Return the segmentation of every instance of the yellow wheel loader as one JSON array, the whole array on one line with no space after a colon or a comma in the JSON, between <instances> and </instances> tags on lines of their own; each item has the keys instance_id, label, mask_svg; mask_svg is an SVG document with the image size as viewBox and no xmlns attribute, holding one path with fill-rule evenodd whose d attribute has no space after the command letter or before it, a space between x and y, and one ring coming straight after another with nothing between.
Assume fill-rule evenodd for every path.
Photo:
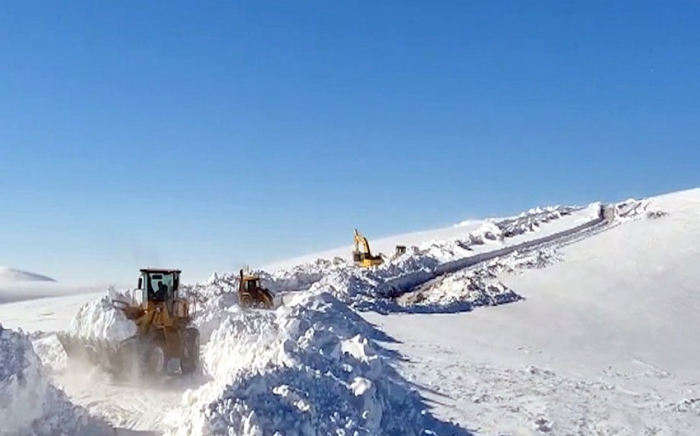
<instances>
[{"instance_id":1,"label":"yellow wheel loader","mask_svg":"<svg viewBox=\"0 0 700 436\"><path fill-rule=\"evenodd\" d=\"M139 374L154 375L164 374L173 360L179 362L179 371L183 374L193 373L200 365L200 335L198 330L192 323L193 311L190 302L180 296L179 290L181 270L172 269L141 269L138 286L141 296L140 301L112 301L113 307L123 312L126 318L134 322L137 328L137 333L128 339L115 343L110 341L89 339L60 334L58 338L69 357L78 356L85 358L94 364L105 367L108 371L119 374L136 370Z\"/></svg>"},{"instance_id":2,"label":"yellow wheel loader","mask_svg":"<svg viewBox=\"0 0 700 436\"><path fill-rule=\"evenodd\" d=\"M261 286L259 277L255 275L247 274L246 275L242 269L239 272L239 284L238 288L239 304L242 307L248 307L269 309L273 309L275 305L274 300L274 296L270 290Z\"/></svg>"},{"instance_id":3,"label":"yellow wheel loader","mask_svg":"<svg viewBox=\"0 0 700 436\"><path fill-rule=\"evenodd\" d=\"M368 240L356 228L354 231L354 240L353 261L356 265L367 268L370 267L383 264L384 260L382 256L378 255L373 255L371 252Z\"/></svg>"}]
</instances>

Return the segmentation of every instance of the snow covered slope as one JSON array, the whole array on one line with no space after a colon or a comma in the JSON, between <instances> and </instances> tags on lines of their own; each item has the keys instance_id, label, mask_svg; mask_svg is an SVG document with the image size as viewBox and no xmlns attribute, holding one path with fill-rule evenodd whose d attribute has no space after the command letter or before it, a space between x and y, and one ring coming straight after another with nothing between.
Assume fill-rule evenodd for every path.
<instances>
[{"instance_id":1,"label":"snow covered slope","mask_svg":"<svg viewBox=\"0 0 700 436\"><path fill-rule=\"evenodd\" d=\"M110 321L100 302L105 293L0 305L2 323L32 330L35 351L75 403L107 418L115 426L174 435L344 434L373 435L435 434L440 435L691 435L700 424L700 397L697 372L692 363L700 357L697 345L686 345L685 333L698 334L690 315L699 309L692 264L696 261L700 191L691 191L644 201L631 200L610 207L596 203L582 208L549 208L534 210L515 217L470 223L412 239L400 237L390 240L389 251L374 243L373 250L391 252L396 243L409 245L408 253L370 270L356 268L348 261L350 248L342 249L340 260L316 254L303 263L289 262L283 269L259 271L265 282L286 301L277 311L240 310L231 274L217 274L205 283L190 286L184 291L198 298L202 309L196 321L203 331L204 375L161 386L115 385L97 373L89 377L67 365L51 332L79 326L81 335L100 336L109 323L76 322L75 313L82 320Z\"/></svg>"},{"instance_id":2,"label":"snow covered slope","mask_svg":"<svg viewBox=\"0 0 700 436\"><path fill-rule=\"evenodd\" d=\"M553 247L552 261L536 268L498 274L499 280L524 298L519 303L466 314L399 315L383 316L365 314L389 334L401 338L403 344L395 347L410 359L403 367L404 375L426 386L426 395L442 404L437 415L467 423L488 433L521 435L558 434L640 435L644 434L695 435L700 427L700 351L698 314L700 303L700 189L653 198L647 208L669 214L651 213L564 247ZM449 293L442 282L422 291L427 295ZM450 285L464 278L455 273Z\"/></svg>"},{"instance_id":3,"label":"snow covered slope","mask_svg":"<svg viewBox=\"0 0 700 436\"><path fill-rule=\"evenodd\" d=\"M468 233L477 229L486 222L483 220L476 220L472 221L466 221L457 225L439 229L422 231L399 235L381 238L374 238L369 231L365 232L360 229L368 239L373 253L382 253L388 255L393 254L396 245L416 245L433 240L445 240ZM291 268L298 265L311 262L317 259L349 258L353 249L353 239L352 228L348 233L348 240L351 242L346 246L336 248L298 257L275 262L262 266L261 269L268 271L272 271Z\"/></svg>"},{"instance_id":4,"label":"snow covered slope","mask_svg":"<svg viewBox=\"0 0 700 436\"><path fill-rule=\"evenodd\" d=\"M64 284L56 282L40 281L27 281L25 282L0 282L0 304L7 303L14 303L29 300L57 297L64 297L83 294L89 294L102 291L108 287L102 284L72 285Z\"/></svg>"},{"instance_id":5,"label":"snow covered slope","mask_svg":"<svg viewBox=\"0 0 700 436\"><path fill-rule=\"evenodd\" d=\"M417 246L435 241L443 241L463 237L486 227L494 220L487 220L481 219L464 221L453 226L404 234L381 238L374 238L370 231L363 232L369 241L371 249L374 254L382 253L388 256L393 255L396 245ZM352 241L353 239L352 232L348 232L348 239L350 243L346 246L268 264L260 268L266 271L273 271L292 268L299 265L315 261L317 259L330 259L339 258L346 259L350 256L353 249ZM497 220L510 223L517 222L527 222L523 218L539 216L558 210L572 210L576 208L564 206L551 206L543 209L539 208L529 210L515 217L505 217Z\"/></svg>"}]
</instances>

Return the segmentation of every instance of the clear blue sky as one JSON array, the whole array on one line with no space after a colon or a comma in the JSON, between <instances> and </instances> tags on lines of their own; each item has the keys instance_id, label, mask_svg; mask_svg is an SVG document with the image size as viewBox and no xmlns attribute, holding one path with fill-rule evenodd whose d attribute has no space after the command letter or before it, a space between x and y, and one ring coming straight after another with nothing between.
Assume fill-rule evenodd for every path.
<instances>
[{"instance_id":1,"label":"clear blue sky","mask_svg":"<svg viewBox=\"0 0 700 436\"><path fill-rule=\"evenodd\" d=\"M625 199L697 186L700 157L700 5L697 1L648 2L396 1L197 2L161 1L74 2L4 1L0 13L0 264L47 274L65 282L132 280L141 265L181 266L189 279L203 279L214 270L230 270L246 262L253 265L350 243L353 226L371 238L451 224L467 218L511 214L539 205Z\"/></svg>"}]
</instances>

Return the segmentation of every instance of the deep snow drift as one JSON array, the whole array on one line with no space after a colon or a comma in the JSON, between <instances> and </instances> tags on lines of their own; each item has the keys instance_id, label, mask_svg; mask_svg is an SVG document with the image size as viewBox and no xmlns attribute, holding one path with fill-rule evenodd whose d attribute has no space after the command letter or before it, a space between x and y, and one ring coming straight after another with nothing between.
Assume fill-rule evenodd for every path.
<instances>
[{"instance_id":1,"label":"deep snow drift","mask_svg":"<svg viewBox=\"0 0 700 436\"><path fill-rule=\"evenodd\" d=\"M234 434L244 436L281 434L310 435L343 434L366 435L421 435L426 430L447 430L450 425L438 422L431 416L420 396L392 369L390 356L373 338L385 338L352 310L328 293L315 294L304 293L276 312L234 311L213 334L204 352L205 365L215 380L196 391L185 394L182 407L175 410L166 421L169 436ZM461 429L449 428L450 434Z\"/></svg>"},{"instance_id":2,"label":"deep snow drift","mask_svg":"<svg viewBox=\"0 0 700 436\"><path fill-rule=\"evenodd\" d=\"M263 280L264 284L277 294L282 294L307 290L328 292L355 308L366 310L403 310L387 298L410 290L442 274L478 263L518 249L524 249L534 242L546 238L555 238L577 229L595 225L601 222L601 204L595 203L587 207L560 206L534 209L515 217L471 223L467 226L457 226L452 229L451 238L443 240L424 240L416 245L407 247L407 253L397 258L387 259L383 265L370 269L358 269L347 259L350 252L345 253L345 258L318 259L289 268L284 268L270 272L263 270L255 271ZM207 283L191 287L189 291L204 301L236 291L236 274L215 274ZM503 296L494 295L502 292L497 287L483 285L481 294L490 294L503 303L516 298L508 290L502 289ZM480 298L475 288L471 301L473 305L486 304L494 298Z\"/></svg>"},{"instance_id":3,"label":"deep snow drift","mask_svg":"<svg viewBox=\"0 0 700 436\"><path fill-rule=\"evenodd\" d=\"M0 324L0 435L5 436L28 436L81 435L88 436L111 435L115 432L102 420L90 416L85 409L72 404L64 393L52 385L28 338L20 333L4 329Z\"/></svg>"}]
</instances>

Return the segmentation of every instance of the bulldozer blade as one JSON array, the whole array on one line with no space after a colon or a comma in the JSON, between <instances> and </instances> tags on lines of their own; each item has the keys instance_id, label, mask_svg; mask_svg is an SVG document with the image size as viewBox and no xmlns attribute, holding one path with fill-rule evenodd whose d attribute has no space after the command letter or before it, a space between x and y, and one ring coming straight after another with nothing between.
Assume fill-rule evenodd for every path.
<instances>
[{"instance_id":1,"label":"bulldozer blade","mask_svg":"<svg viewBox=\"0 0 700 436\"><path fill-rule=\"evenodd\" d=\"M280 295L275 295L273 298L272 306L271 309L276 309L284 305L283 297Z\"/></svg>"}]
</instances>

